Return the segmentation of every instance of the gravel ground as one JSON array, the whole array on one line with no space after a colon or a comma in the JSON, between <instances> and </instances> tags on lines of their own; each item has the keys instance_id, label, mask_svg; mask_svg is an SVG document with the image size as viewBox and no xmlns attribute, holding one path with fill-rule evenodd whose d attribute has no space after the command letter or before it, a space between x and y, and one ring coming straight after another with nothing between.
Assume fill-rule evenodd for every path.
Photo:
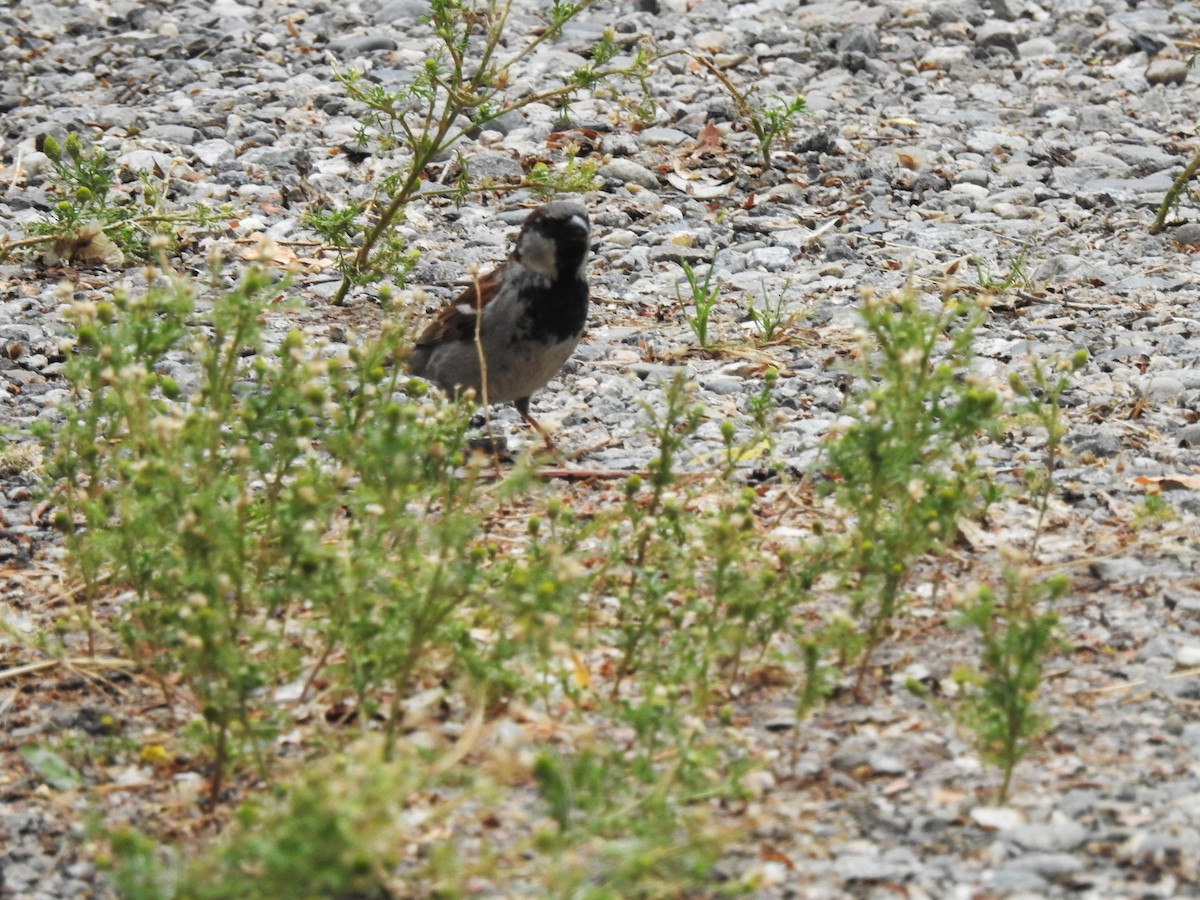
<instances>
[{"instance_id":1,"label":"gravel ground","mask_svg":"<svg viewBox=\"0 0 1200 900\"><path fill-rule=\"evenodd\" d=\"M1028 359L1087 349L1092 360L1066 398L1072 454L1064 463L1038 563L1070 572L1075 582L1062 618L1074 655L1050 672L1047 704L1058 726L1037 757L1019 766L1012 808L988 809L982 788L995 785L966 744L901 689L904 677L947 678L958 651L938 644L888 648L896 683L862 706L839 705L798 726L777 708L748 705L744 736L767 761L744 819L753 829L720 865L732 877L757 868L764 897L1200 897L1200 580L1196 534L1200 385L1200 221L1194 209L1158 237L1146 230L1163 195L1194 150L1197 74L1185 62L1200 43L1200 5L1168 0L1000 0L851 2L600 2L529 58L519 76L534 90L554 83L605 28L711 54L737 84L787 96L804 92L809 110L766 174L744 164L753 147L720 84L681 56L664 60L652 82L659 120L637 133L618 121L613 98L584 96L570 109L573 126L595 130L604 186L585 197L597 226L593 325L575 357L533 406L592 467L643 468L653 450L637 423L639 403L655 404L662 376L685 367L712 414L688 449L697 469L720 444L720 424L760 388L764 363L782 370L777 456L790 469L808 467L844 398L833 350L852 339L859 288L941 283L947 271L1025 276L996 306L979 339L981 372L1002 381ZM394 85L423 57L429 34L419 0L18 3L0 12L0 232L17 239L48 210L47 167L34 138L77 130L132 171L169 177L168 207L231 203L238 212L189 243L178 265L194 272L213 248L234 258L262 234L278 242L312 240L300 217L326 199L362 198L392 164L354 147L355 111L335 79L333 62ZM0 267L0 422L8 445L0 470L0 609L17 634L46 627L60 601L58 555L26 465L30 423L59 418L63 297L100 299L137 271L57 270L11 259ZM0 890L16 898L103 896L84 831L87 803L58 796L15 756L18 744L58 737L97 738L106 703L82 682L57 675L40 684L11 678L0 685ZM501 259L532 198L521 191L455 206L436 200L414 202L401 232L422 255L409 283L443 299L470 263ZM521 160L552 158L546 140L562 114L535 104L461 146L464 157L499 178L519 173ZM376 299L365 289L333 308L334 273L313 265L297 282L306 305L289 320L336 341L379 320ZM716 338L750 348L739 354L700 354L676 298L681 259L703 267L715 249L724 298L712 316ZM756 346L745 298L767 296L796 316L788 343ZM1029 508L1005 504L976 541L980 555L1031 532ZM1146 490L1158 488L1176 519L1138 528L1134 513ZM30 651L0 642L2 668L30 661ZM998 465L1019 465L1031 449L1015 437ZM535 22L529 3L517 2L513 34ZM511 408L497 414L516 440L528 440ZM722 133L715 146L696 141L708 121ZM58 700L34 704L29 697L51 688Z\"/></svg>"}]
</instances>

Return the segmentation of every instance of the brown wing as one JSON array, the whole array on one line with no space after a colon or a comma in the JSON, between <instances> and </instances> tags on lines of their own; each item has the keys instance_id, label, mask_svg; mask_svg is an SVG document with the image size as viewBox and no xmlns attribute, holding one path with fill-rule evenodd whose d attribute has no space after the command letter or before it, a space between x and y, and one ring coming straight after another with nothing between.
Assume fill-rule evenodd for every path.
<instances>
[{"instance_id":1,"label":"brown wing","mask_svg":"<svg viewBox=\"0 0 1200 900\"><path fill-rule=\"evenodd\" d=\"M493 300L499 291L505 265L501 265L464 290L457 299L440 311L421 334L415 343L415 347L429 347L451 341L473 341L475 337L477 312Z\"/></svg>"}]
</instances>

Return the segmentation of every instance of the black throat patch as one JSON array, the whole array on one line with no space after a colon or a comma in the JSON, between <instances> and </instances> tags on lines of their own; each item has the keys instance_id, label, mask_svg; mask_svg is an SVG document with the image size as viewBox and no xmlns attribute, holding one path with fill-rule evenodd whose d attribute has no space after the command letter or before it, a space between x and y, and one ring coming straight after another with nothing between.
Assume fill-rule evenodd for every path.
<instances>
[{"instance_id":1,"label":"black throat patch","mask_svg":"<svg viewBox=\"0 0 1200 900\"><path fill-rule=\"evenodd\" d=\"M584 329L588 312L589 289L585 280L574 278L560 278L544 287L532 287L527 290L531 301L525 320L525 334L521 337L545 343L557 343L578 337Z\"/></svg>"}]
</instances>

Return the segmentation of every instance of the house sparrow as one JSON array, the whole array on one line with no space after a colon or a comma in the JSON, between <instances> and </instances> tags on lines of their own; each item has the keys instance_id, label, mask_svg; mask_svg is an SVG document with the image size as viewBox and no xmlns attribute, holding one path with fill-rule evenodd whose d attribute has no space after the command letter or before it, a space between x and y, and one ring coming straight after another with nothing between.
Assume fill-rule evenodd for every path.
<instances>
[{"instance_id":1,"label":"house sparrow","mask_svg":"<svg viewBox=\"0 0 1200 900\"><path fill-rule=\"evenodd\" d=\"M586 208L576 200L551 201L529 213L508 259L493 271L481 277L435 317L418 338L408 360L409 373L428 379L451 394L471 387L480 401L489 404L513 401L522 418L540 434L550 450L554 442L529 411L530 396L554 376L577 345L585 326L589 293L585 270L589 251L590 225ZM480 369L480 348L485 361L483 378Z\"/></svg>"}]
</instances>

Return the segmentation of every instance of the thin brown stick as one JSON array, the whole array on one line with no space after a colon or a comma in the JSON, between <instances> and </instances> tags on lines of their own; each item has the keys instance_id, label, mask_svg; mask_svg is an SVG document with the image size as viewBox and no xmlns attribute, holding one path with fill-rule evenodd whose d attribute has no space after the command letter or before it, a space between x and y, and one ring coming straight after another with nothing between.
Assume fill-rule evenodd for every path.
<instances>
[{"instance_id":1,"label":"thin brown stick","mask_svg":"<svg viewBox=\"0 0 1200 900\"><path fill-rule=\"evenodd\" d=\"M67 657L43 660L21 665L0 671L0 682L58 667L63 667L85 671L89 669L134 669L138 667L134 661L122 658L110 657Z\"/></svg>"}]
</instances>

